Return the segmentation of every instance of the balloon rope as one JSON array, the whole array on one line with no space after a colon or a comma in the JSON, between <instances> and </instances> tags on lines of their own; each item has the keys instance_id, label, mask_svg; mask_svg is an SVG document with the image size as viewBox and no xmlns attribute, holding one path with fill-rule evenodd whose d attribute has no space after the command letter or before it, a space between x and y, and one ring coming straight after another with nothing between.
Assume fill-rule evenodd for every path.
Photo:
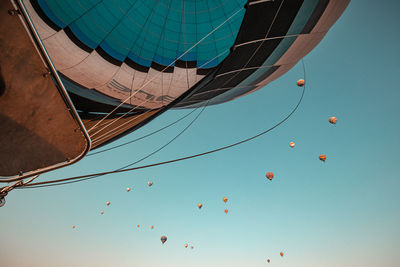
<instances>
[{"instance_id":1,"label":"balloon rope","mask_svg":"<svg viewBox=\"0 0 400 267\"><path fill-rule=\"evenodd\" d=\"M113 146L109 148L91 153L89 153L86 157L95 155L101 153L105 152L124 146L138 141L148 137L157 133L172 126L173 125L181 121L190 115L199 108L194 108L196 109L193 109L188 113L178 119L167 125L154 131L130 141L128 141L119 145Z\"/></svg>"},{"instance_id":2,"label":"balloon rope","mask_svg":"<svg viewBox=\"0 0 400 267\"><path fill-rule=\"evenodd\" d=\"M115 173L119 173L132 171L147 168L163 165L190 159L199 157L214 153L220 151L228 149L250 141L259 137L271 131L279 126L288 120L296 111L302 102L306 88L306 84L302 88L301 96L298 102L291 112L282 120L278 123L268 129L261 132L253 136L229 145L221 147L201 153L179 158L167 161L136 167L125 169L104 172L85 175L66 178L62 179L32 183L23 187L28 188L32 186L43 185L62 182L70 181L85 178L90 178L94 176L101 176ZM304 76L305 81L306 79L306 72L305 67L304 60L302 60L302 64Z\"/></svg>"}]
</instances>

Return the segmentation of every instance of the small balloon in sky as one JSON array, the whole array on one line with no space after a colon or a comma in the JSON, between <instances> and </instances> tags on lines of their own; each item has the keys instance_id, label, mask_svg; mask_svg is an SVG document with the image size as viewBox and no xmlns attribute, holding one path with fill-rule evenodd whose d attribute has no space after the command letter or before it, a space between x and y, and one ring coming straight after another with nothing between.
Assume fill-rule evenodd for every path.
<instances>
[{"instance_id":1,"label":"small balloon in sky","mask_svg":"<svg viewBox=\"0 0 400 267\"><path fill-rule=\"evenodd\" d=\"M152 224L151 229L154 229L154 226Z\"/></svg>"},{"instance_id":2,"label":"small balloon in sky","mask_svg":"<svg viewBox=\"0 0 400 267\"><path fill-rule=\"evenodd\" d=\"M319 156L319 158L320 160L324 162L325 162L327 158L326 155L322 154Z\"/></svg>"},{"instance_id":3,"label":"small balloon in sky","mask_svg":"<svg viewBox=\"0 0 400 267\"><path fill-rule=\"evenodd\" d=\"M103 209L102 211L101 209L100 214L103 215L104 213Z\"/></svg>"},{"instance_id":4,"label":"small balloon in sky","mask_svg":"<svg viewBox=\"0 0 400 267\"><path fill-rule=\"evenodd\" d=\"M192 249L195 247L193 246L189 247Z\"/></svg>"},{"instance_id":5,"label":"small balloon in sky","mask_svg":"<svg viewBox=\"0 0 400 267\"><path fill-rule=\"evenodd\" d=\"M109 200L108 202L107 200L106 205L109 206L110 204Z\"/></svg>"},{"instance_id":6,"label":"small balloon in sky","mask_svg":"<svg viewBox=\"0 0 400 267\"><path fill-rule=\"evenodd\" d=\"M162 236L161 239L162 244L163 244L167 241L167 237L166 236Z\"/></svg>"},{"instance_id":7,"label":"small balloon in sky","mask_svg":"<svg viewBox=\"0 0 400 267\"><path fill-rule=\"evenodd\" d=\"M284 253L282 252L280 252L280 256L283 257L284 255Z\"/></svg>"},{"instance_id":8,"label":"small balloon in sky","mask_svg":"<svg viewBox=\"0 0 400 267\"><path fill-rule=\"evenodd\" d=\"M199 209L201 209L203 205L202 203L198 203L198 205L197 205Z\"/></svg>"},{"instance_id":9,"label":"small balloon in sky","mask_svg":"<svg viewBox=\"0 0 400 267\"><path fill-rule=\"evenodd\" d=\"M267 262L270 263L270 259L267 259Z\"/></svg>"},{"instance_id":10,"label":"small balloon in sky","mask_svg":"<svg viewBox=\"0 0 400 267\"><path fill-rule=\"evenodd\" d=\"M185 244L184 247L187 248L188 246L188 244Z\"/></svg>"},{"instance_id":11,"label":"small balloon in sky","mask_svg":"<svg viewBox=\"0 0 400 267\"><path fill-rule=\"evenodd\" d=\"M295 147L295 143L294 142L290 142L289 145L292 149L293 148Z\"/></svg>"},{"instance_id":12,"label":"small balloon in sky","mask_svg":"<svg viewBox=\"0 0 400 267\"><path fill-rule=\"evenodd\" d=\"M297 81L297 84L299 87L303 87L305 84L305 80L304 79L300 79Z\"/></svg>"},{"instance_id":13,"label":"small balloon in sky","mask_svg":"<svg viewBox=\"0 0 400 267\"><path fill-rule=\"evenodd\" d=\"M153 184L153 182L149 181L148 184L148 185L150 188Z\"/></svg>"},{"instance_id":14,"label":"small balloon in sky","mask_svg":"<svg viewBox=\"0 0 400 267\"><path fill-rule=\"evenodd\" d=\"M77 227L74 225L73 224L72 229L75 229Z\"/></svg>"},{"instance_id":15,"label":"small balloon in sky","mask_svg":"<svg viewBox=\"0 0 400 267\"><path fill-rule=\"evenodd\" d=\"M223 200L226 204L228 200L228 198L227 197L223 197Z\"/></svg>"},{"instance_id":16,"label":"small balloon in sky","mask_svg":"<svg viewBox=\"0 0 400 267\"><path fill-rule=\"evenodd\" d=\"M127 192L130 192L131 190L130 186L129 188L128 186L126 189Z\"/></svg>"},{"instance_id":17,"label":"small balloon in sky","mask_svg":"<svg viewBox=\"0 0 400 267\"><path fill-rule=\"evenodd\" d=\"M273 172L267 172L266 174L266 178L270 180L271 181L274 177L274 176Z\"/></svg>"},{"instance_id":18,"label":"small balloon in sky","mask_svg":"<svg viewBox=\"0 0 400 267\"><path fill-rule=\"evenodd\" d=\"M226 209L223 211L227 214L228 213L228 209Z\"/></svg>"},{"instance_id":19,"label":"small balloon in sky","mask_svg":"<svg viewBox=\"0 0 400 267\"><path fill-rule=\"evenodd\" d=\"M329 118L329 122L332 124L336 124L337 122L337 118L333 116Z\"/></svg>"},{"instance_id":20,"label":"small balloon in sky","mask_svg":"<svg viewBox=\"0 0 400 267\"><path fill-rule=\"evenodd\" d=\"M137 228L141 227L139 226L141 225L137 225Z\"/></svg>"}]
</instances>

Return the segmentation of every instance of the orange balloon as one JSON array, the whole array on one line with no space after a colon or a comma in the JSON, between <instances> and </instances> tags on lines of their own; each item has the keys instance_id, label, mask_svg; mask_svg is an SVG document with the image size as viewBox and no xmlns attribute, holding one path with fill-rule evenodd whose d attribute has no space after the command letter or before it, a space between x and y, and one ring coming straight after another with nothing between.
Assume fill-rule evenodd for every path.
<instances>
[{"instance_id":1,"label":"orange balloon","mask_svg":"<svg viewBox=\"0 0 400 267\"><path fill-rule=\"evenodd\" d=\"M128 192L132 189L128 187L126 189L127 193Z\"/></svg>"},{"instance_id":2,"label":"orange balloon","mask_svg":"<svg viewBox=\"0 0 400 267\"><path fill-rule=\"evenodd\" d=\"M185 244L184 247L187 248L188 246L188 244Z\"/></svg>"},{"instance_id":3,"label":"orange balloon","mask_svg":"<svg viewBox=\"0 0 400 267\"><path fill-rule=\"evenodd\" d=\"M108 202L107 200L106 205L109 206L110 204L109 200Z\"/></svg>"},{"instance_id":4,"label":"orange balloon","mask_svg":"<svg viewBox=\"0 0 400 267\"><path fill-rule=\"evenodd\" d=\"M153 184L153 182L149 181L148 184L148 186L152 186Z\"/></svg>"},{"instance_id":5,"label":"orange balloon","mask_svg":"<svg viewBox=\"0 0 400 267\"><path fill-rule=\"evenodd\" d=\"M280 252L280 256L284 257L282 256L284 256L284 253L282 252Z\"/></svg>"},{"instance_id":6,"label":"orange balloon","mask_svg":"<svg viewBox=\"0 0 400 267\"><path fill-rule=\"evenodd\" d=\"M201 204L203 203L198 203L198 205L197 205L199 209L201 209L203 205Z\"/></svg>"},{"instance_id":7,"label":"orange balloon","mask_svg":"<svg viewBox=\"0 0 400 267\"><path fill-rule=\"evenodd\" d=\"M228 209L226 209L223 211L227 214L228 213Z\"/></svg>"},{"instance_id":8,"label":"orange balloon","mask_svg":"<svg viewBox=\"0 0 400 267\"><path fill-rule=\"evenodd\" d=\"M266 178L270 180L271 180L275 177L274 176L273 172L267 172L266 174Z\"/></svg>"},{"instance_id":9,"label":"orange balloon","mask_svg":"<svg viewBox=\"0 0 400 267\"><path fill-rule=\"evenodd\" d=\"M227 197L223 197L223 200L226 204L228 200L228 198Z\"/></svg>"},{"instance_id":10,"label":"orange balloon","mask_svg":"<svg viewBox=\"0 0 400 267\"><path fill-rule=\"evenodd\" d=\"M152 224L151 229L154 229L154 226Z\"/></svg>"},{"instance_id":11,"label":"orange balloon","mask_svg":"<svg viewBox=\"0 0 400 267\"><path fill-rule=\"evenodd\" d=\"M329 120L329 122L332 124L336 124L337 122L337 118L333 116L334 117L330 117Z\"/></svg>"},{"instance_id":12,"label":"orange balloon","mask_svg":"<svg viewBox=\"0 0 400 267\"><path fill-rule=\"evenodd\" d=\"M289 145L291 148L295 147L295 143L294 142L290 142Z\"/></svg>"},{"instance_id":13,"label":"orange balloon","mask_svg":"<svg viewBox=\"0 0 400 267\"><path fill-rule=\"evenodd\" d=\"M297 82L297 84L300 88L301 87L305 85L305 81L303 79L299 79Z\"/></svg>"},{"instance_id":14,"label":"orange balloon","mask_svg":"<svg viewBox=\"0 0 400 267\"><path fill-rule=\"evenodd\" d=\"M327 158L326 155L322 154L319 156L319 158L320 160L324 162L325 162Z\"/></svg>"},{"instance_id":15,"label":"orange balloon","mask_svg":"<svg viewBox=\"0 0 400 267\"><path fill-rule=\"evenodd\" d=\"M75 225L74 226L73 224L72 229L75 229Z\"/></svg>"}]
</instances>

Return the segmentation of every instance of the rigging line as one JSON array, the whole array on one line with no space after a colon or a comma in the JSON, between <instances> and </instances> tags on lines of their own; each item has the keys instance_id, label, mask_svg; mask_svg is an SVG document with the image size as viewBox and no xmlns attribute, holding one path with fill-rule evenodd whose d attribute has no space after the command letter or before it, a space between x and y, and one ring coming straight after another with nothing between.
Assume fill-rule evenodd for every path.
<instances>
[{"instance_id":1,"label":"rigging line","mask_svg":"<svg viewBox=\"0 0 400 267\"><path fill-rule=\"evenodd\" d=\"M199 157L217 152L231 148L250 141L255 139L271 131L279 126L288 120L296 111L302 102L305 92L307 86L307 82L302 89L301 97L296 105L290 113L283 119L279 122L273 126L251 137L242 140L235 143L204 152L188 156L166 161L131 168L122 170L118 170L110 171L99 173L85 175L72 177L61 179L56 180L39 182L24 186L24 188L31 187L29 186L44 185L49 184L69 181L96 176L117 173L132 171L140 169L148 168L172 163L186 160ZM306 79L306 73L304 61L302 58L302 64L305 81Z\"/></svg>"},{"instance_id":2,"label":"rigging line","mask_svg":"<svg viewBox=\"0 0 400 267\"><path fill-rule=\"evenodd\" d=\"M161 131L168 128L184 119L190 115L199 108L195 108L197 109L193 109L188 113L178 119L167 125L152 132L142 136L130 141L126 142L122 144L118 145L102 150L91 153L90 153L85 157L91 156L108 151L127 145L143 139L148 137Z\"/></svg>"},{"instance_id":3,"label":"rigging line","mask_svg":"<svg viewBox=\"0 0 400 267\"><path fill-rule=\"evenodd\" d=\"M190 48L182 54L167 66L160 72L139 88L139 90L143 88L151 82L160 74L170 67L177 61L187 54L189 52L195 47L221 27L227 22L241 11L244 7L242 7L242 8L238 10L223 22L202 38L195 44ZM87 131L89 132L105 119L116 110L132 97L128 97L115 108ZM109 124L116 122L114 121Z\"/></svg>"},{"instance_id":4,"label":"rigging line","mask_svg":"<svg viewBox=\"0 0 400 267\"><path fill-rule=\"evenodd\" d=\"M168 142L149 154L142 158L134 162L124 166L115 171L119 171L136 164L148 158L157 153L169 145L182 135L186 130L190 128L192 124L196 121L203 112L207 106L208 105L205 105L193 120L182 130L169 141ZM56 183L44 185L36 185L36 186L33 184L32 188L44 187L61 185L73 183L91 179L97 178L104 175L105 174L101 174L97 175L84 178L82 178L78 180L74 180L60 183Z\"/></svg>"}]
</instances>

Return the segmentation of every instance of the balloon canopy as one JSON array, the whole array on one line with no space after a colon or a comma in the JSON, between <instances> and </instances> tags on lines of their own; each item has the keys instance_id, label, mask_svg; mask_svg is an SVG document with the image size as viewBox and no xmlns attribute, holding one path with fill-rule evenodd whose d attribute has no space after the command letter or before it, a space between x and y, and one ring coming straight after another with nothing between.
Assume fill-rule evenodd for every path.
<instances>
[{"instance_id":1,"label":"balloon canopy","mask_svg":"<svg viewBox=\"0 0 400 267\"><path fill-rule=\"evenodd\" d=\"M123 124L117 123L105 130L98 127L96 133L91 133L92 149L114 140L142 126L169 108L189 108L226 102L255 91L284 74L317 45L344 10L350 0L327 1L323 0L260 1L252 0L118 0L23 0L46 48L63 81L86 127L91 128L99 115L114 112L107 120L114 120L124 114Z\"/></svg>"}]
</instances>

